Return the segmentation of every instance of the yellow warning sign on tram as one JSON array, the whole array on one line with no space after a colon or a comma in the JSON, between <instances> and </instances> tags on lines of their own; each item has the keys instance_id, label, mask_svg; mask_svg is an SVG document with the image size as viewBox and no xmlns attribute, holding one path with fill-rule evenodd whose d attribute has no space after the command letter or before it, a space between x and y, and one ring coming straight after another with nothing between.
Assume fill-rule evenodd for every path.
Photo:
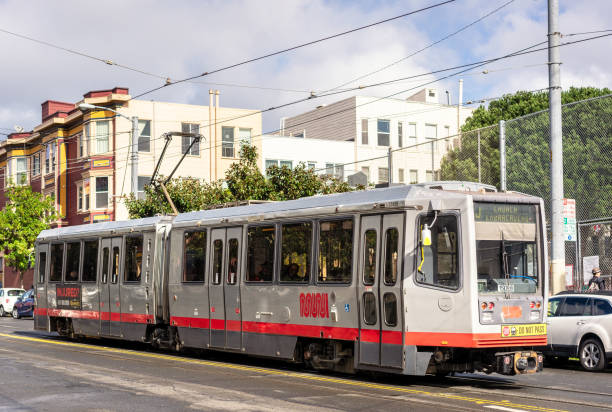
<instances>
[{"instance_id":1,"label":"yellow warning sign on tram","mask_svg":"<svg viewBox=\"0 0 612 412\"><path fill-rule=\"evenodd\" d=\"M547 334L547 324L519 324L515 325L501 325L501 337L507 338L508 337L538 336Z\"/></svg>"}]
</instances>

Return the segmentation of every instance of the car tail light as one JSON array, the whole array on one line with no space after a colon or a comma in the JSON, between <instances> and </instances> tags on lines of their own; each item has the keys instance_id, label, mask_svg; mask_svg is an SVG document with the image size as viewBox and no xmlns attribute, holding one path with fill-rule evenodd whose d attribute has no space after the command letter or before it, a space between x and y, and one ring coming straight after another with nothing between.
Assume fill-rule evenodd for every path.
<instances>
[{"instance_id":1,"label":"car tail light","mask_svg":"<svg viewBox=\"0 0 612 412\"><path fill-rule=\"evenodd\" d=\"M496 305L492 302L489 302L488 307L489 310L492 310L495 306Z\"/></svg>"},{"instance_id":2,"label":"car tail light","mask_svg":"<svg viewBox=\"0 0 612 412\"><path fill-rule=\"evenodd\" d=\"M7 297L6 302L7 303L9 303L9 299Z\"/></svg>"},{"instance_id":3,"label":"car tail light","mask_svg":"<svg viewBox=\"0 0 612 412\"><path fill-rule=\"evenodd\" d=\"M481 304L481 308L482 310L486 310L487 306L487 302L482 302Z\"/></svg>"}]
</instances>

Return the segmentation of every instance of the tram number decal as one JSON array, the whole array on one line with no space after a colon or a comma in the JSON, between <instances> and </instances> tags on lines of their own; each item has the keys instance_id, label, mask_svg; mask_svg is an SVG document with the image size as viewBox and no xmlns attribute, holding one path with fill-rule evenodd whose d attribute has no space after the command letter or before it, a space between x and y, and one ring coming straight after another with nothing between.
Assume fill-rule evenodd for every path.
<instances>
[{"instance_id":1,"label":"tram number decal","mask_svg":"<svg viewBox=\"0 0 612 412\"><path fill-rule=\"evenodd\" d=\"M329 318L328 293L300 293L300 317L325 318Z\"/></svg>"}]
</instances>

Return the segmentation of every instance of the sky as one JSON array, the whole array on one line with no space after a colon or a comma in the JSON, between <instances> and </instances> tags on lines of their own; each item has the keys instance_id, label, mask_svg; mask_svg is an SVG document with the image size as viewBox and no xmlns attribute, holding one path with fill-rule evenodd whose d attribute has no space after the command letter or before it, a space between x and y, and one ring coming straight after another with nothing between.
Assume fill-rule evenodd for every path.
<instances>
[{"instance_id":1,"label":"sky","mask_svg":"<svg viewBox=\"0 0 612 412\"><path fill-rule=\"evenodd\" d=\"M107 0L103 2L0 0L0 29L40 40L101 59L106 59L148 73L142 74L0 32L0 133L10 132L16 124L29 131L41 122L40 104L48 99L76 103L89 90L128 87L133 96L162 85L166 77L175 80L203 73L379 21L438 3L444 0L364 1L284 0L239 0L183 1ZM303 99L343 85L341 89L403 78L502 56L547 40L547 0L456 0L451 3L275 56L168 87L140 98L150 100L207 105L209 88L220 90L220 106L253 109L264 109ZM443 103L448 89L452 105L457 103L459 77L464 80L464 102L499 96L521 90L536 90L548 87L547 51L497 61L450 78L435 81L459 70L423 76L380 87L372 87L309 100L263 114L263 132L274 132L278 127L281 117L299 114L321 105L355 95L407 97L424 87L437 87ZM612 87L612 36L560 48L563 89L573 86ZM571 35L575 33L612 29L612 0L560 0L560 29L564 42L591 37L599 34ZM471 23L509 2L497 12L459 33L384 70L379 69L406 57Z\"/></svg>"}]
</instances>

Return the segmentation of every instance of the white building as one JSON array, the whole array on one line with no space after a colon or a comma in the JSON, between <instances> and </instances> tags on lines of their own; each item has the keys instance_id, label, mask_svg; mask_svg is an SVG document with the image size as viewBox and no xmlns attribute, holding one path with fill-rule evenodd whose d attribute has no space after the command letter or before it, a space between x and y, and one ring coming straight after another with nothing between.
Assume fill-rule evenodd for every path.
<instances>
[{"instance_id":1,"label":"white building","mask_svg":"<svg viewBox=\"0 0 612 412\"><path fill-rule=\"evenodd\" d=\"M269 135L263 135L261 141L262 152L260 158L263 159L262 170L264 174L266 169L272 165L294 167L303 162L308 167L313 169L319 174L324 173L344 177L355 172L354 165L343 166L344 164L353 162L353 142L324 139L307 139L296 137Z\"/></svg>"},{"instance_id":2,"label":"white building","mask_svg":"<svg viewBox=\"0 0 612 412\"><path fill-rule=\"evenodd\" d=\"M473 109L447 105L438 103L437 89L424 89L405 100L398 99L355 96L327 105L318 107L308 112L284 119L283 135L302 136L305 140L316 139L335 141L352 142L351 155L354 165L345 167L364 172L372 183L386 182L389 178L388 159L389 148L393 150L392 159L393 168L392 181L396 183L416 183L434 180L439 170L441 160L448 150L458 143L458 129L472 113ZM343 145L343 152L333 152L339 159L348 156ZM323 150L318 150L322 154L327 152Z\"/></svg>"}]
</instances>

